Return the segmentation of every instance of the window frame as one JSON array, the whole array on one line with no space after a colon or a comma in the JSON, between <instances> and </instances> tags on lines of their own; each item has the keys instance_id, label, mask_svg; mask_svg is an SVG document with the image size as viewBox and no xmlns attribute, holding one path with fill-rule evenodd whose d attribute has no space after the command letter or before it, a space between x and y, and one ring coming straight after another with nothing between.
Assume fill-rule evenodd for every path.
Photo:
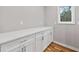
<instances>
[{"instance_id":1,"label":"window frame","mask_svg":"<svg viewBox=\"0 0 79 59\"><path fill-rule=\"evenodd\" d=\"M75 7L71 6L71 17L72 15L71 20L70 22L65 22L64 20L64 22L60 20L60 6L58 6L58 23L61 24L75 24Z\"/></svg>"}]
</instances>

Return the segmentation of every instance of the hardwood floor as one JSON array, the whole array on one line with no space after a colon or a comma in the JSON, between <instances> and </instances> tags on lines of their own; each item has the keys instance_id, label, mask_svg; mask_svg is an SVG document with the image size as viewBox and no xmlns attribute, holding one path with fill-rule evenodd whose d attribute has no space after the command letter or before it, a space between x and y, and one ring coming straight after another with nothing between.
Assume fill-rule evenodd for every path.
<instances>
[{"instance_id":1,"label":"hardwood floor","mask_svg":"<svg viewBox=\"0 0 79 59\"><path fill-rule=\"evenodd\" d=\"M73 50L62 46L56 43L52 43L43 51L46 52L77 52Z\"/></svg>"}]
</instances>

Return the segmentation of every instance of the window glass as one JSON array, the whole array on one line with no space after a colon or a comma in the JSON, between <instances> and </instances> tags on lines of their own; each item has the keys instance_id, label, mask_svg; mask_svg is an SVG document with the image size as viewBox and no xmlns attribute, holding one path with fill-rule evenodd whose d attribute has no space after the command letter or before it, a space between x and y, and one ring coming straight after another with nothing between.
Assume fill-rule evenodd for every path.
<instances>
[{"instance_id":1,"label":"window glass","mask_svg":"<svg viewBox=\"0 0 79 59\"><path fill-rule=\"evenodd\" d=\"M71 8L71 6L61 6L60 8L59 6L60 16L60 21L63 22L68 22L72 21Z\"/></svg>"}]
</instances>

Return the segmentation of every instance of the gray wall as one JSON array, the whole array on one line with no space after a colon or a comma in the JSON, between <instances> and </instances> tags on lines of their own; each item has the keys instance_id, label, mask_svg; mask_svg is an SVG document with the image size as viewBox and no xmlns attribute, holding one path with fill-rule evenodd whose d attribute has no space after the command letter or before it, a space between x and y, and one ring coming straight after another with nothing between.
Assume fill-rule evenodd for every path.
<instances>
[{"instance_id":1,"label":"gray wall","mask_svg":"<svg viewBox=\"0 0 79 59\"><path fill-rule=\"evenodd\" d=\"M29 28L41 26L45 25L44 24L44 7L36 6L24 6L26 7L20 6L2 6L4 7L0 6L0 33L5 32L11 31L24 29ZM20 24L21 22L22 20L24 24Z\"/></svg>"},{"instance_id":2,"label":"gray wall","mask_svg":"<svg viewBox=\"0 0 79 59\"><path fill-rule=\"evenodd\" d=\"M53 26L54 28L54 41L55 41L65 44L78 48L79 48L79 8L77 5L75 8L75 19L76 23L72 25L73 24L66 24L68 25L64 24L58 24L57 21L58 20L57 7L55 6L49 6L47 7L46 8L46 18L45 25L48 26Z\"/></svg>"}]
</instances>

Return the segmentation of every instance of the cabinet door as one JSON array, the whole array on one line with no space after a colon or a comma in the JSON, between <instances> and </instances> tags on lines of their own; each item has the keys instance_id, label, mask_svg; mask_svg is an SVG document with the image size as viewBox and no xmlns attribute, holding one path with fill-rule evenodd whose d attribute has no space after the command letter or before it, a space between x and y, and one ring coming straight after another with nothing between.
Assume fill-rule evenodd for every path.
<instances>
[{"instance_id":1,"label":"cabinet door","mask_svg":"<svg viewBox=\"0 0 79 59\"><path fill-rule=\"evenodd\" d=\"M49 44L49 33L50 32L46 31L43 36L43 49L44 51L45 47L46 49Z\"/></svg>"},{"instance_id":2,"label":"cabinet door","mask_svg":"<svg viewBox=\"0 0 79 59\"><path fill-rule=\"evenodd\" d=\"M20 45L19 40L15 40L15 41L8 42L1 45L1 52L11 52L15 51L16 53L16 50L20 50L19 47L20 49Z\"/></svg>"},{"instance_id":3,"label":"cabinet door","mask_svg":"<svg viewBox=\"0 0 79 59\"><path fill-rule=\"evenodd\" d=\"M7 51L10 52L22 52L22 48L20 47L15 48Z\"/></svg>"},{"instance_id":4,"label":"cabinet door","mask_svg":"<svg viewBox=\"0 0 79 59\"><path fill-rule=\"evenodd\" d=\"M23 52L35 52L35 38L31 38L33 39L30 39L23 44Z\"/></svg>"},{"instance_id":5,"label":"cabinet door","mask_svg":"<svg viewBox=\"0 0 79 59\"><path fill-rule=\"evenodd\" d=\"M42 52L43 51L42 48L42 41L43 37L42 34L38 34L40 35L37 35L36 40L36 51L38 52Z\"/></svg>"},{"instance_id":6,"label":"cabinet door","mask_svg":"<svg viewBox=\"0 0 79 59\"><path fill-rule=\"evenodd\" d=\"M35 52L35 47L33 42L31 45L30 43L27 47L26 45L26 49L25 52Z\"/></svg>"},{"instance_id":7,"label":"cabinet door","mask_svg":"<svg viewBox=\"0 0 79 59\"><path fill-rule=\"evenodd\" d=\"M42 42L43 40L43 50L45 50L47 48L48 44L48 36L44 36Z\"/></svg>"}]
</instances>

